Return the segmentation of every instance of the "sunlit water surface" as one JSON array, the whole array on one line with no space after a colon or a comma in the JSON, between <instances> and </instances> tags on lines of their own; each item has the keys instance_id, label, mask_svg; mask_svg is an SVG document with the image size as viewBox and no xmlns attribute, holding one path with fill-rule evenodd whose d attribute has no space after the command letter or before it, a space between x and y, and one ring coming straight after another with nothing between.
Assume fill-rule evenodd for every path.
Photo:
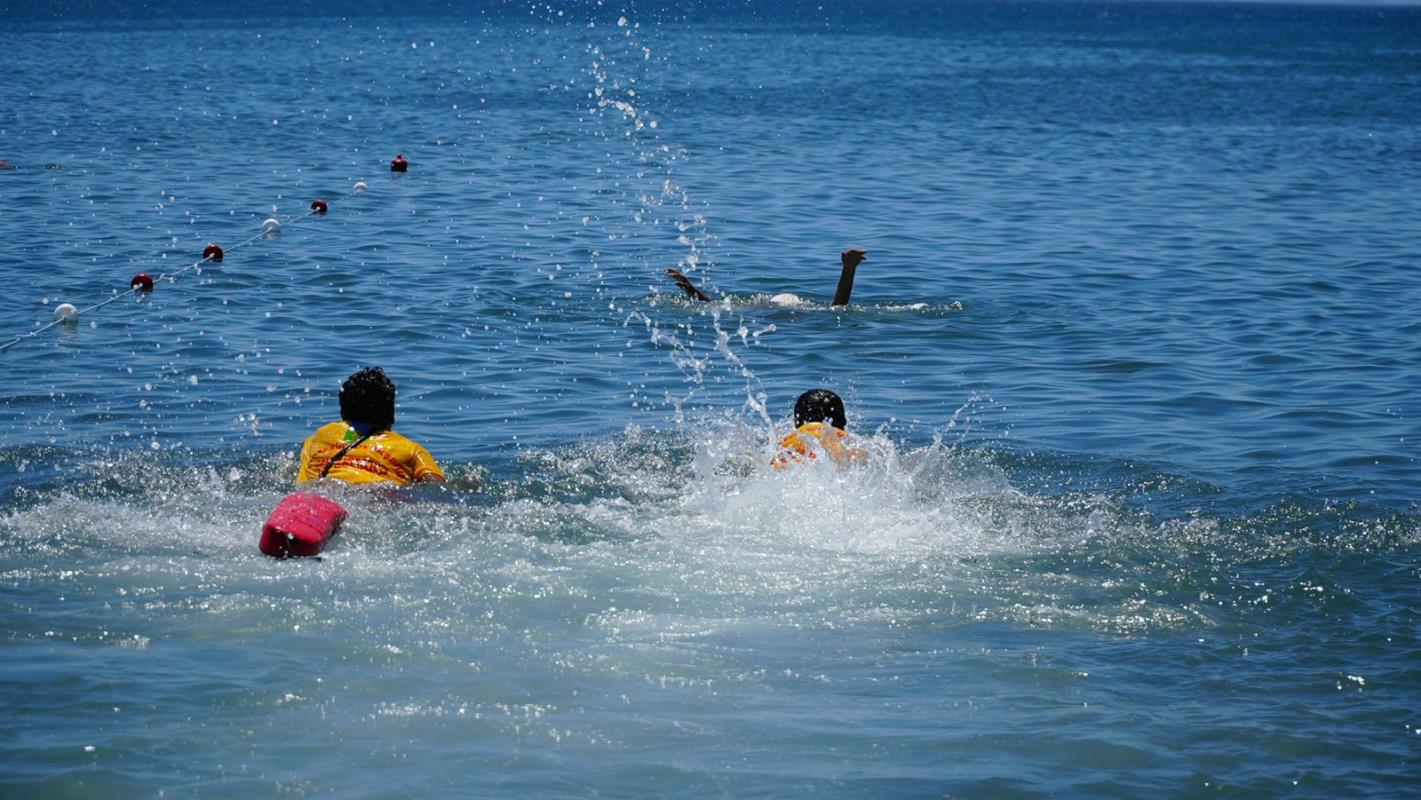
<instances>
[{"instance_id":1,"label":"sunlit water surface","mask_svg":"<svg viewBox=\"0 0 1421 800\"><path fill-rule=\"evenodd\" d=\"M843 796L1409 797L1421 780L1417 471L1421 208L1421 15L1413 10L1231 5L859 3L762 7L559 3L451 10L430 3L376 8L79 4L23 8L0 37L0 256L3 388L0 392L1 794L19 797ZM272 562L254 547L264 516L289 489L300 439L335 415L339 381L362 364L381 364L400 385L399 430L428 445L455 478L481 477L483 491L330 489L351 517L322 560ZM860 470L767 468L797 393L821 384L840 390L873 458ZM842 248L868 250L850 307L829 308ZM138 271L177 276L41 331L61 302L88 309L123 292ZM677 266L718 299L706 305L681 298L664 269ZM224 262L195 265L209 241L228 249Z\"/></svg>"}]
</instances>

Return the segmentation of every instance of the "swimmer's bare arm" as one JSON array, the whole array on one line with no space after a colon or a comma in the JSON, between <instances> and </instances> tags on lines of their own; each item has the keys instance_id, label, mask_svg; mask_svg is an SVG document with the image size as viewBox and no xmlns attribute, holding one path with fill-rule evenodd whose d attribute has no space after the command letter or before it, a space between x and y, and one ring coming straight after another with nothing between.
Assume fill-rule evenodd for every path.
<instances>
[{"instance_id":1,"label":"swimmer's bare arm","mask_svg":"<svg viewBox=\"0 0 1421 800\"><path fill-rule=\"evenodd\" d=\"M705 302L711 302L712 298L697 287L681 272L673 268L669 268L665 271L690 298Z\"/></svg>"},{"instance_id":2,"label":"swimmer's bare arm","mask_svg":"<svg viewBox=\"0 0 1421 800\"><path fill-rule=\"evenodd\" d=\"M479 491L481 487L481 481L477 475L473 474L458 476L451 480L439 475L426 474L415 478L415 483L425 483L444 484L456 489L467 491Z\"/></svg>"},{"instance_id":3,"label":"swimmer's bare arm","mask_svg":"<svg viewBox=\"0 0 1421 800\"><path fill-rule=\"evenodd\" d=\"M870 459L869 451L860 446L863 440L853 434L845 434L844 438L838 441L838 448L832 451L837 463L841 466L860 466L867 463Z\"/></svg>"},{"instance_id":4,"label":"swimmer's bare arm","mask_svg":"<svg viewBox=\"0 0 1421 800\"><path fill-rule=\"evenodd\" d=\"M856 248L846 249L841 254L842 271L832 304L836 306L849 304L855 277L856 268L859 263L866 259L866 251Z\"/></svg>"}]
</instances>

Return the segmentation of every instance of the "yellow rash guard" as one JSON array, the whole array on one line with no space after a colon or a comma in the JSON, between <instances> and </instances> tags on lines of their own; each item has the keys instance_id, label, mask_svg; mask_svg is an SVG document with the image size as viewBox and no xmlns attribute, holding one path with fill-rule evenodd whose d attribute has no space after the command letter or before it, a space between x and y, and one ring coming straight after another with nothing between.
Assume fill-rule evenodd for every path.
<instances>
[{"instance_id":1,"label":"yellow rash guard","mask_svg":"<svg viewBox=\"0 0 1421 800\"><path fill-rule=\"evenodd\" d=\"M868 456L864 451L851 447L847 441L848 433L823 422L811 422L803 425L783 437L779 442L780 450L770 462L775 469L782 469L793 463L802 463L817 458L818 451L822 449L840 466L863 460Z\"/></svg>"},{"instance_id":2,"label":"yellow rash guard","mask_svg":"<svg viewBox=\"0 0 1421 800\"><path fill-rule=\"evenodd\" d=\"M362 435L343 420L323 425L303 443L297 484L321 477L329 462L339 454L339 458L325 475L352 484L387 482L405 485L422 480L444 481L445 475L430 453L422 446L393 431L387 430L375 433L341 455L341 451L348 445L359 440Z\"/></svg>"}]
</instances>

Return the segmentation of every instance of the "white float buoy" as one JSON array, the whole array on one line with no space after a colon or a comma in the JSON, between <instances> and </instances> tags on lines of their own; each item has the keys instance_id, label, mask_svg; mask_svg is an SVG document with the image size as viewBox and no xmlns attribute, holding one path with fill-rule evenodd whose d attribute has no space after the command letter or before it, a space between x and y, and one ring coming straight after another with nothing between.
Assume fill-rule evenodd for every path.
<instances>
[{"instance_id":1,"label":"white float buoy","mask_svg":"<svg viewBox=\"0 0 1421 800\"><path fill-rule=\"evenodd\" d=\"M281 228L281 224L276 218L269 218L262 223L262 228L264 233L269 236L275 236L280 234Z\"/></svg>"},{"instance_id":2,"label":"white float buoy","mask_svg":"<svg viewBox=\"0 0 1421 800\"><path fill-rule=\"evenodd\" d=\"M359 192L365 191L368 187L366 183L362 181L363 182L356 182L354 185L354 191Z\"/></svg>"},{"instance_id":3,"label":"white float buoy","mask_svg":"<svg viewBox=\"0 0 1421 800\"><path fill-rule=\"evenodd\" d=\"M62 303L54 310L54 320L62 322L72 322L77 321L79 314L78 308L70 303Z\"/></svg>"}]
</instances>

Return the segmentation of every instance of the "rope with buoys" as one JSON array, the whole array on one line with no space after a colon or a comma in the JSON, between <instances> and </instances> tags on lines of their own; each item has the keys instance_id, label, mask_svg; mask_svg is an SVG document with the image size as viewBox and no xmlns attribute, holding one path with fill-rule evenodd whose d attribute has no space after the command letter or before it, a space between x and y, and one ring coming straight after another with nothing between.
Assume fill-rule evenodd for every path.
<instances>
[{"instance_id":1,"label":"rope with buoys","mask_svg":"<svg viewBox=\"0 0 1421 800\"><path fill-rule=\"evenodd\" d=\"M160 274L156 277L146 272L139 272L132 277L128 290L114 295L105 300L82 309L69 302L62 303L56 307L51 321L31 331L18 335L0 346L1 353L22 342L64 323L75 323L79 318L130 295L152 293L156 283L164 281L175 283L178 277L190 271L198 270L205 264L223 262L226 252L219 244L210 243L203 249L202 258L172 273ZM363 181L354 184L351 192L314 199L305 214L288 221L288 224L298 224L310 217L327 215L331 204L366 190L369 186ZM262 224L262 231L233 246L233 251L249 246L258 240L279 235L283 224L275 218L267 218ZM400 153L390 163L391 172L407 172L408 162Z\"/></svg>"}]
</instances>

